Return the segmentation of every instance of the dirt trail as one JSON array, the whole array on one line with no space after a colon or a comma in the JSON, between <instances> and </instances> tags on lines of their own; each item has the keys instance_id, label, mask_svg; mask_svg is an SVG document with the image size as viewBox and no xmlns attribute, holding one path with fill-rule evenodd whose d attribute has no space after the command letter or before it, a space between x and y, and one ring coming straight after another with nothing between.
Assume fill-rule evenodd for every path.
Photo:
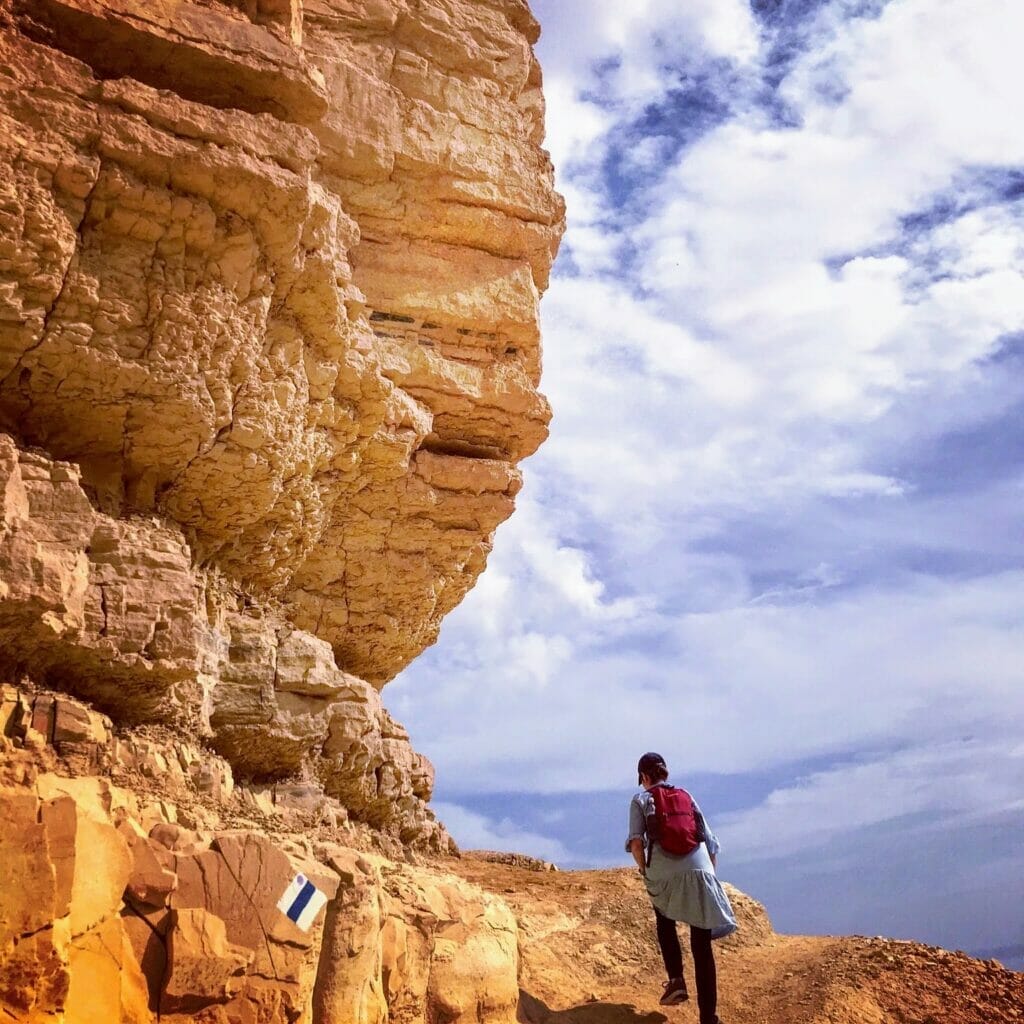
<instances>
[{"instance_id":1,"label":"dirt trail","mask_svg":"<svg viewBox=\"0 0 1024 1024\"><path fill-rule=\"evenodd\" d=\"M720 999L719 1014L725 1024L1024 1024L1024 974L1010 972L994 961L982 961L921 944L882 939L785 936L774 933L764 907L730 887L741 928L736 935L716 944ZM519 1018L528 1024L697 1024L696 999L675 1008L659 1007L658 1000L664 980L647 897L637 873L631 870L548 872L518 864L500 863L470 854L444 867L501 896L515 909L520 925L522 1002ZM687 970L692 992L692 969L687 956Z\"/></svg>"}]
</instances>

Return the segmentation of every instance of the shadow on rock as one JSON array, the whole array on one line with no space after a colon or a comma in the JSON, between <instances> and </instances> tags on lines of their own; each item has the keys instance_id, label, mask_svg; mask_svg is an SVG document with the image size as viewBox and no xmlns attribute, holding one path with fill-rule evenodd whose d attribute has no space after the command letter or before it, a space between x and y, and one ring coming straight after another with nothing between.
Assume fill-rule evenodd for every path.
<instances>
[{"instance_id":1,"label":"shadow on rock","mask_svg":"<svg viewBox=\"0 0 1024 1024\"><path fill-rule=\"evenodd\" d=\"M634 1006L618 1003L592 1002L564 1010L553 1011L539 999L521 990L517 1020L523 1024L663 1024L669 1018L659 1012L639 1012Z\"/></svg>"}]
</instances>

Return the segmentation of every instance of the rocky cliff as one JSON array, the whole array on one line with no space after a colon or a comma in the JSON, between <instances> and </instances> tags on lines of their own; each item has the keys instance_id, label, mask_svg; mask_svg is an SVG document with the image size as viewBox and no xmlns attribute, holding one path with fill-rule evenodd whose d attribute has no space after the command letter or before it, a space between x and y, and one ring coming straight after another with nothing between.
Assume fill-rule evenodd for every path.
<instances>
[{"instance_id":1,"label":"rocky cliff","mask_svg":"<svg viewBox=\"0 0 1024 1024\"><path fill-rule=\"evenodd\" d=\"M247 593L278 598L290 621L331 643L343 668L382 685L435 638L440 620L463 596L483 566L491 532L510 512L519 481L515 465L545 438L549 409L537 390L540 363L537 305L560 234L562 211L543 149L540 74L530 46L539 29L521 0L2 0L0 334L0 417L17 440L79 465L89 498L102 513L155 515L179 528L195 565L217 569Z\"/></svg>"},{"instance_id":2,"label":"rocky cliff","mask_svg":"<svg viewBox=\"0 0 1024 1024\"><path fill-rule=\"evenodd\" d=\"M440 623L482 572L495 528L513 511L521 461L545 439L550 410L540 392L538 305L564 224L545 151L536 23L523 0L0 0L0 809L11 827L0 836L0 1017L24 1021L415 1021L512 1019L517 1001L515 924L505 906L458 880L406 862L453 848L428 806L434 773L381 703L380 688L437 637ZM300 875L327 901L304 932L277 905Z\"/></svg>"},{"instance_id":3,"label":"rocky cliff","mask_svg":"<svg viewBox=\"0 0 1024 1024\"><path fill-rule=\"evenodd\" d=\"M163 723L205 735L240 775L266 781L307 771L364 820L405 830L407 839L436 840L422 807L431 774L372 694L436 638L442 617L460 601L485 565L494 528L511 513L520 478L516 464L544 440L550 411L539 391L538 303L562 231L563 211L544 150L540 70L531 50L539 29L523 0L0 0L0 431L0 674L86 697L118 723ZM363 709L358 739L349 726L356 703Z\"/></svg>"}]
</instances>

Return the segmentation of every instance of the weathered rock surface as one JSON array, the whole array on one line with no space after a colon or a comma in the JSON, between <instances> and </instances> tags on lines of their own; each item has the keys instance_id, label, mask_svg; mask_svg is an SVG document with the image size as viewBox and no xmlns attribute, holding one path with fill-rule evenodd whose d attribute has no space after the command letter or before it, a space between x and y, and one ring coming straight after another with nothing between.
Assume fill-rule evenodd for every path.
<instances>
[{"instance_id":1,"label":"weathered rock surface","mask_svg":"<svg viewBox=\"0 0 1024 1024\"><path fill-rule=\"evenodd\" d=\"M537 305L561 231L562 210L543 149L540 74L530 46L538 29L522 0L39 0L0 0L0 354L0 423L21 441L78 464L97 508L114 515L149 511L181 526L192 557L253 594L282 598L294 623L331 643L342 667L380 686L435 638L442 617L462 598L484 565L493 529L511 513L520 478L514 465L545 439L548 408L539 393ZM182 542L153 524L153 541L177 548Z\"/></svg>"},{"instance_id":2,"label":"weathered rock surface","mask_svg":"<svg viewBox=\"0 0 1024 1024\"><path fill-rule=\"evenodd\" d=\"M452 842L427 805L433 785L433 770L428 760L412 750L407 733L387 714L374 687L337 669L327 643L273 620L232 611L211 621L204 617L192 623L192 685L206 693L189 724L200 727L194 741L148 742L144 736L130 733L115 738L112 721L70 698L50 693L35 694L15 687L0 685L0 733L33 750L50 745L77 770L128 770L149 778L167 776L174 784L225 801L233 797L235 774L260 784L245 786L245 799L272 812L275 807L360 822L390 834L405 845L441 852L449 850ZM111 690L111 675L94 694L86 676L68 676L66 658L52 682L105 700L124 711ZM76 641L90 658L103 639L78 622L66 621L60 651L67 652ZM0 640L14 648L19 641L18 620L12 617ZM194 616L204 615L217 604L209 595L191 608ZM5 550L0 533L0 566ZM13 613L16 603L0 604ZM208 747L198 745L204 733ZM46 595L61 593L59 585ZM23 538L28 530L13 531Z\"/></svg>"},{"instance_id":3,"label":"weathered rock surface","mask_svg":"<svg viewBox=\"0 0 1024 1024\"><path fill-rule=\"evenodd\" d=\"M441 621L473 584L521 484L517 464L545 439L550 410L540 392L538 305L563 227L563 210L545 152L536 24L523 0L0 0L0 814L0 1017L26 1022L204 1021L214 1024L514 1021L518 1002L516 922L501 901L413 861L455 849L428 807L434 771L382 705L378 690L436 637ZM276 907L295 874L315 881L330 901L306 933Z\"/></svg>"},{"instance_id":4,"label":"weathered rock surface","mask_svg":"<svg viewBox=\"0 0 1024 1024\"><path fill-rule=\"evenodd\" d=\"M193 830L167 820L169 804L93 777L69 777L39 769L39 756L12 750L0 754L0 802L9 818L0 832L0 862L6 871L0 889L0 1013L5 1020L78 1024L163 1021L254 1022L316 1021L325 1024L383 1024L388 1021L511 1024L518 1006L516 922L507 906L466 882L430 868L400 864L329 841L311 842L305 835L239 829ZM277 907L296 873L311 881L329 900L305 931Z\"/></svg>"}]
</instances>

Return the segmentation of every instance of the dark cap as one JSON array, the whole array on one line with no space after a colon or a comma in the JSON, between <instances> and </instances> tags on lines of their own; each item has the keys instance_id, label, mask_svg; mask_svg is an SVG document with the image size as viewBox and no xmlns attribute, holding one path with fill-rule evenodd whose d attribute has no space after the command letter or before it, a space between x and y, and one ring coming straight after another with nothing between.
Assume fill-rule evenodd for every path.
<instances>
[{"instance_id":1,"label":"dark cap","mask_svg":"<svg viewBox=\"0 0 1024 1024\"><path fill-rule=\"evenodd\" d=\"M638 784L642 784L641 775L646 774L651 775L650 769L657 767L664 769L667 774L667 766L665 760L660 754L652 752L647 752L640 757L637 768L638 774Z\"/></svg>"}]
</instances>

